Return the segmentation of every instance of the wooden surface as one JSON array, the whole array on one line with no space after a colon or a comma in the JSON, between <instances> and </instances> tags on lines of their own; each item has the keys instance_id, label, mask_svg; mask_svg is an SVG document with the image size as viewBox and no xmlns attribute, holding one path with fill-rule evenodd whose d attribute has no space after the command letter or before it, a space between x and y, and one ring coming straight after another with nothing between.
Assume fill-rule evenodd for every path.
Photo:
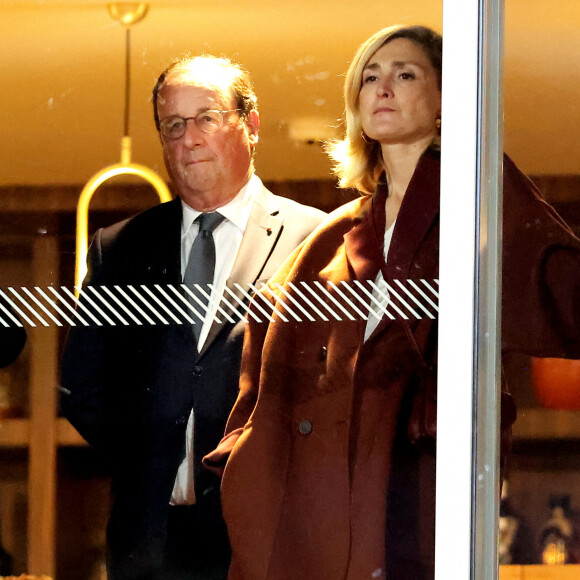
<instances>
[{"instance_id":1,"label":"wooden surface","mask_svg":"<svg viewBox=\"0 0 580 580\"><path fill-rule=\"evenodd\" d=\"M30 443L31 419L0 419L0 448L28 447ZM71 424L64 418L58 418L56 421L56 442L57 446L86 446L87 444L81 436Z\"/></svg>"},{"instance_id":2,"label":"wooden surface","mask_svg":"<svg viewBox=\"0 0 580 580\"><path fill-rule=\"evenodd\" d=\"M0 419L0 447L25 447L29 445L30 423L29 419Z\"/></svg>"},{"instance_id":3,"label":"wooden surface","mask_svg":"<svg viewBox=\"0 0 580 580\"><path fill-rule=\"evenodd\" d=\"M580 411L573 411L557 410L538 408L523 408L518 410L518 417L513 429L513 435L515 439L530 440L541 440L558 439L567 440L580 439Z\"/></svg>"},{"instance_id":4,"label":"wooden surface","mask_svg":"<svg viewBox=\"0 0 580 580\"><path fill-rule=\"evenodd\" d=\"M580 580L580 565L551 566L541 565L530 565L526 566L500 566L499 580Z\"/></svg>"},{"instance_id":5,"label":"wooden surface","mask_svg":"<svg viewBox=\"0 0 580 580\"><path fill-rule=\"evenodd\" d=\"M28 571L33 574L54 576L55 563L56 443L56 429L58 328L53 324L47 327L39 326L29 330L31 345L30 405L31 411L29 441L29 495L28 526ZM50 236L39 236L34 240L32 266L34 273L34 278L41 287L49 285L58 279L58 267L59 263L57 238Z\"/></svg>"},{"instance_id":6,"label":"wooden surface","mask_svg":"<svg viewBox=\"0 0 580 580\"><path fill-rule=\"evenodd\" d=\"M513 436L517 440L549 440L553 439L568 440L580 440L580 411L564 411L535 408L524 408L519 410L518 418L514 426ZM27 447L30 442L30 419L0 419L0 447ZM83 446L87 444L70 423L65 418L58 418L56 422L56 444L60 446Z\"/></svg>"}]
</instances>

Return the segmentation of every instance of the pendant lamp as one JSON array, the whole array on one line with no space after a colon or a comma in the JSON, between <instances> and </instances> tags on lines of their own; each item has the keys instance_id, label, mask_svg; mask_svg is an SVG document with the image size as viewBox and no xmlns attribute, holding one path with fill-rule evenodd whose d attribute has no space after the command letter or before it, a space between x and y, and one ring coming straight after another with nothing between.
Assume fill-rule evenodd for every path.
<instances>
[{"instance_id":1,"label":"pendant lamp","mask_svg":"<svg viewBox=\"0 0 580 580\"><path fill-rule=\"evenodd\" d=\"M135 2L116 2L107 4L110 17L125 27L126 40L125 61L125 75L124 130L121 142L121 162L108 166L101 170L91 177L82 190L77 204L76 225L75 293L78 298L81 285L87 271L86 260L88 249L88 220L89 204L93 195L102 184L115 177L122 175L131 175L139 177L150 183L155 190L161 202L169 201L172 197L167 185L155 172L148 167L131 162L131 138L129 132L130 104L130 61L131 51L130 36L131 26L142 20L146 15L149 7L147 3Z\"/></svg>"}]
</instances>

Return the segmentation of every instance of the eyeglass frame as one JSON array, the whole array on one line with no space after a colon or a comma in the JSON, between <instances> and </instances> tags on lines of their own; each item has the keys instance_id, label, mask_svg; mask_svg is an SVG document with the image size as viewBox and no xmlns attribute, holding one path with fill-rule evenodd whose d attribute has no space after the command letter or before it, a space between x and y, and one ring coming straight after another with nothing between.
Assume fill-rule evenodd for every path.
<instances>
[{"instance_id":1,"label":"eyeglass frame","mask_svg":"<svg viewBox=\"0 0 580 580\"><path fill-rule=\"evenodd\" d=\"M244 109L238 108L228 110L220 110L210 109L199 112L197 115L189 117L182 117L178 115L173 115L159 120L159 131L164 138L171 140L181 139L187 130L187 122L193 120L198 128L203 132L207 134L215 134L223 127L224 121L224 116L226 113L237 112L242 112L241 116L245 116ZM208 113L219 113L221 120L218 128L214 131L208 131L199 126L197 119L201 116ZM169 119L180 119L185 122L183 133L176 137L166 135L163 130L163 122Z\"/></svg>"}]
</instances>

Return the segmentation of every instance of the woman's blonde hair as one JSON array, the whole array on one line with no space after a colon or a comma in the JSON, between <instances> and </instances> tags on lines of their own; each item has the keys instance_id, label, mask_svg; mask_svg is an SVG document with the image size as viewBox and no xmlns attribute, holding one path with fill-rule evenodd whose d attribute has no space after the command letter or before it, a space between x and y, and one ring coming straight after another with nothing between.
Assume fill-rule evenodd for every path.
<instances>
[{"instance_id":1,"label":"woman's blonde hair","mask_svg":"<svg viewBox=\"0 0 580 580\"><path fill-rule=\"evenodd\" d=\"M344 139L332 142L327 145L327 151L334 164L333 170L338 177L340 187L347 188L353 187L365 194L373 194L379 178L384 169L382 161L380 144L364 135L358 105L359 94L361 88L363 71L368 62L378 49L394 39L403 38L410 40L424 50L438 76L439 89L441 87L442 65L442 38L437 32L425 26L392 26L379 31L360 45L347 71L344 88L346 134Z\"/></svg>"}]
</instances>

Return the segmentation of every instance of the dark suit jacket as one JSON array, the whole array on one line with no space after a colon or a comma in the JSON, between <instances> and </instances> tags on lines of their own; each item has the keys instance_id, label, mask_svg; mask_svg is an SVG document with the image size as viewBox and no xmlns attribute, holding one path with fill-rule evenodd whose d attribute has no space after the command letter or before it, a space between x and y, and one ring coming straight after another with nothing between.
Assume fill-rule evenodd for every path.
<instances>
[{"instance_id":1,"label":"dark suit jacket","mask_svg":"<svg viewBox=\"0 0 580 580\"><path fill-rule=\"evenodd\" d=\"M159 566L165 545L167 510L177 470L184 455L185 430L190 412L194 409L194 444L196 496L201 498L220 483L201 467L201 458L216 446L223 434L226 421L237 395L244 323L214 323L202 351L198 356L190 325L172 324L76 327L72 329L63 361L61 383L63 412L89 443L104 450L111 462L113 478L113 507L108 533L112 561L118 563L118 578L145 578L149 570ZM177 284L181 282L180 264L182 207L180 199L151 208L133 218L97 232L89 252L89 272L83 286ZM254 203L228 285L268 279L284 259L322 221L323 212L274 195L263 187Z\"/></svg>"}]
</instances>

